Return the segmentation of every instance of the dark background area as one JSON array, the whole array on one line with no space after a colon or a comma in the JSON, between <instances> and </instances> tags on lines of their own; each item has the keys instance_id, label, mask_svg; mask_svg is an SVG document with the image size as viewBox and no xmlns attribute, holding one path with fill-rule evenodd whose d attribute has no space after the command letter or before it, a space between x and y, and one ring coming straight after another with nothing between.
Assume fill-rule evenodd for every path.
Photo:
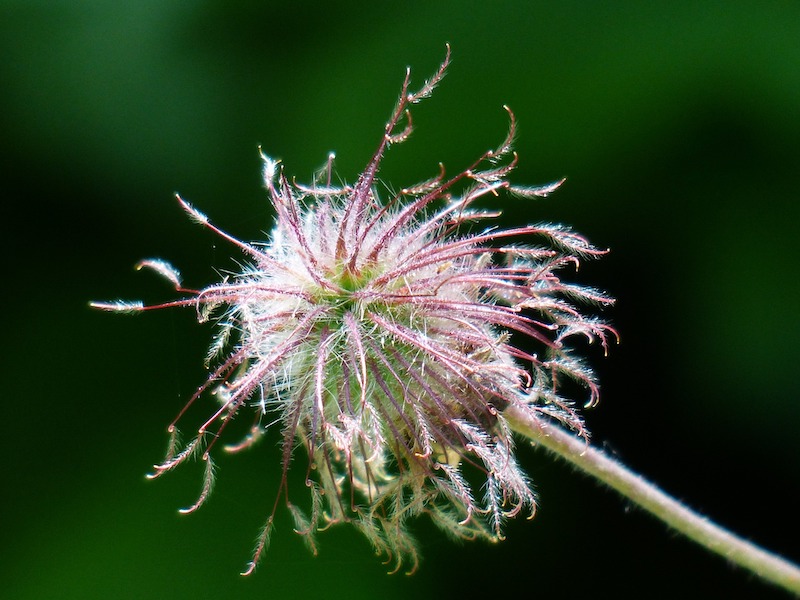
<instances>
[{"instance_id":1,"label":"dark background area","mask_svg":"<svg viewBox=\"0 0 800 600\"><path fill-rule=\"evenodd\" d=\"M418 84L433 72L451 43L453 64L436 94L415 109L415 136L390 152L382 177L397 188L434 175L441 160L455 173L503 137L508 122L502 104L513 107L519 122L517 183L533 185L568 177L561 191L544 201L497 200L509 224L548 221L569 223L611 254L582 268L576 277L619 298L609 315L623 339L607 358L591 355L604 390L601 404L586 415L597 443L680 499L744 536L798 562L798 397L800 163L800 4L796 2L406 2L136 2L0 0L0 125L3 295L2 460L0 595L6 598L453 598L523 596L541 598L779 598L785 596L677 536L617 496L541 452L521 446L520 459L539 491L540 508L535 520L509 522L505 543L454 544L423 519L417 525L424 559L418 574L390 576L355 530L340 526L320 535L320 556L309 555L284 511L262 568L248 580L238 576L277 490L279 454L274 437L249 453L221 460L218 486L209 504L190 517L174 511L197 498L202 469L192 464L154 483L143 475L163 455L166 425L204 377L202 361L211 329L194 323L193 311L167 311L125 318L89 310L88 299L170 299L169 286L130 267L143 257L161 257L180 268L188 286L204 286L239 259L237 251L188 221L171 196L177 190L225 229L246 240L264 239L272 214L260 182L259 144L303 182L336 150L338 175L352 183L377 144L408 64Z\"/></svg>"}]
</instances>

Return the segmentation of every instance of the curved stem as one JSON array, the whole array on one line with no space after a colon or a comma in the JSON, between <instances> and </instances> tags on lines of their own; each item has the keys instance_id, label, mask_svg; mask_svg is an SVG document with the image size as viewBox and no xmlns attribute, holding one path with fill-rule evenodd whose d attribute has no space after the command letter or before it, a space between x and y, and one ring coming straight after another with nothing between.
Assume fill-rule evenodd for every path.
<instances>
[{"instance_id":1,"label":"curved stem","mask_svg":"<svg viewBox=\"0 0 800 600\"><path fill-rule=\"evenodd\" d=\"M503 413L513 429L533 442L544 447L615 490L676 530L694 541L735 564L745 568L762 578L800 596L800 568L784 559L744 540L689 509L614 459L567 431L521 410L510 407Z\"/></svg>"}]
</instances>

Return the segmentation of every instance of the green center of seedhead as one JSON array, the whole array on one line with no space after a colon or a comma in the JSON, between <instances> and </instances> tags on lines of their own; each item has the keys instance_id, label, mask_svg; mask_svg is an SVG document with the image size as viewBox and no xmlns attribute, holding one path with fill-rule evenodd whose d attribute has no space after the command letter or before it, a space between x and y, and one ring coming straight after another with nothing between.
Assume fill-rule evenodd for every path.
<instances>
[{"instance_id":1,"label":"green center of seedhead","mask_svg":"<svg viewBox=\"0 0 800 600\"><path fill-rule=\"evenodd\" d=\"M347 265L339 264L330 279L338 289L334 290L330 289L321 291L317 299L319 304L331 306L331 313L340 319L348 312L356 314L358 305L366 301L363 295L359 293L368 287L374 280L378 273L376 268L363 268L357 272L353 272Z\"/></svg>"}]
</instances>

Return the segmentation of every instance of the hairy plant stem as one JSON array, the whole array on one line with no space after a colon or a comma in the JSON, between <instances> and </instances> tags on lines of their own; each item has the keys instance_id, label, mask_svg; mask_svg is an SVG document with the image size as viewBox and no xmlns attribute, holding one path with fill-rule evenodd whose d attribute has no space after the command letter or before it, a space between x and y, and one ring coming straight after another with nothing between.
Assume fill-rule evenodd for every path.
<instances>
[{"instance_id":1,"label":"hairy plant stem","mask_svg":"<svg viewBox=\"0 0 800 600\"><path fill-rule=\"evenodd\" d=\"M686 507L614 459L560 427L511 407L503 412L514 430L536 444L542 446L615 490L676 530L699 544L720 555L732 563L747 569L759 577L800 596L800 568L784 559L757 546L733 534Z\"/></svg>"}]
</instances>

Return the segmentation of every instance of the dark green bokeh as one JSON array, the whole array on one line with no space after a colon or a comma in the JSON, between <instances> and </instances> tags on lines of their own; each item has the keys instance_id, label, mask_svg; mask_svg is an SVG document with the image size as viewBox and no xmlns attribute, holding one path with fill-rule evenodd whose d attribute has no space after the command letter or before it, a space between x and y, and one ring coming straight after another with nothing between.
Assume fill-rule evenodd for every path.
<instances>
[{"instance_id":1,"label":"dark green bokeh","mask_svg":"<svg viewBox=\"0 0 800 600\"><path fill-rule=\"evenodd\" d=\"M262 239L272 216L259 182L258 144L304 181L335 149L340 177L352 182L378 142L407 64L418 82L433 73L450 41L454 60L444 84L415 113L416 133L407 144L393 148L381 176L400 187L432 175L441 160L454 172L501 139L507 125L502 103L513 107L519 122L517 183L538 184L568 176L563 190L544 202L498 199L508 223L548 220L568 223L613 253L579 272L580 280L609 290L620 301L610 314L624 341L607 359L592 355L603 385L603 403L586 416L598 442L669 491L745 536L799 561L797 504L800 458L795 441L800 387L795 371L800 323L797 229L800 213L800 3L501 2L317 3L142 1L133 3L0 0L0 133L3 191L4 387L1 596L11 598L452 598L504 596L519 588L529 597L768 597L771 590L665 530L663 526L550 458L524 447L519 451L542 499L537 519L511 523L504 543L456 545L420 521L424 561L416 576L388 576L357 533L342 526L320 536L320 556L309 556L284 513L262 568L248 580L237 577L277 489L278 457L274 437L249 454L222 461L216 495L197 515L179 518L174 509L192 502L200 486L200 469L190 467L148 484L142 475L164 450L164 427L204 375L201 364L209 328L195 326L190 310L123 318L89 311L88 299L170 299L167 285L130 269L142 257L161 257L180 267L189 286L212 282L217 269L235 268L236 252L187 220L170 196L177 189L224 228L245 239Z\"/></svg>"}]
</instances>

